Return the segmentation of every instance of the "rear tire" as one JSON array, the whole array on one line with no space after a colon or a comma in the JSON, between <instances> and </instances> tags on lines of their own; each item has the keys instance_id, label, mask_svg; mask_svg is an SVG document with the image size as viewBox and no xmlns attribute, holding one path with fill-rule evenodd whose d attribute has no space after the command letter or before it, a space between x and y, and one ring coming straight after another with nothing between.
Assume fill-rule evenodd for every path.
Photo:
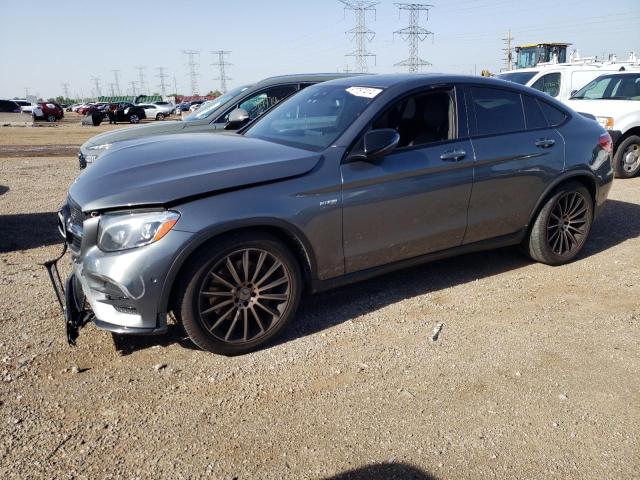
<instances>
[{"instance_id":1,"label":"rear tire","mask_svg":"<svg viewBox=\"0 0 640 480\"><path fill-rule=\"evenodd\" d=\"M57 119L55 115L50 115L47 117L47 121L50 123L53 123L57 121Z\"/></svg>"},{"instance_id":2,"label":"rear tire","mask_svg":"<svg viewBox=\"0 0 640 480\"><path fill-rule=\"evenodd\" d=\"M570 262L579 254L587 240L593 220L593 201L590 191L582 184L575 181L570 181L556 188L544 204L537 216L524 244L525 250L532 259L550 265L561 265Z\"/></svg>"},{"instance_id":3,"label":"rear tire","mask_svg":"<svg viewBox=\"0 0 640 480\"><path fill-rule=\"evenodd\" d=\"M620 143L615 153L613 163L614 163L615 177L626 179L636 176L640 170L640 136L635 135L631 135Z\"/></svg>"},{"instance_id":4,"label":"rear tire","mask_svg":"<svg viewBox=\"0 0 640 480\"><path fill-rule=\"evenodd\" d=\"M160 113L159 112L156 116L156 121L164 120L164 115Z\"/></svg>"},{"instance_id":5,"label":"rear tire","mask_svg":"<svg viewBox=\"0 0 640 480\"><path fill-rule=\"evenodd\" d=\"M134 114L130 116L130 123L135 124L139 123L139 121L140 121L138 116Z\"/></svg>"},{"instance_id":6,"label":"rear tire","mask_svg":"<svg viewBox=\"0 0 640 480\"><path fill-rule=\"evenodd\" d=\"M189 262L176 284L177 297L175 312L187 334L198 347L209 352L226 355L237 355L247 353L261 347L278 335L293 318L297 310L303 286L300 268L295 257L278 239L265 233L248 233L230 234L198 253Z\"/></svg>"}]
</instances>

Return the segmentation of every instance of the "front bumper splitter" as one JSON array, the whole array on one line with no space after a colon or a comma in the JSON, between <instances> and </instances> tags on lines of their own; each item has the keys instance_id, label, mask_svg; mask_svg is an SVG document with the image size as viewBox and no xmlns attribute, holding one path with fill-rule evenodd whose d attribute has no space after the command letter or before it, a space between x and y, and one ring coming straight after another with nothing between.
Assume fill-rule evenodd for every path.
<instances>
[{"instance_id":1,"label":"front bumper splitter","mask_svg":"<svg viewBox=\"0 0 640 480\"><path fill-rule=\"evenodd\" d=\"M76 341L79 335L80 329L95 318L93 311L87 307L87 303L81 288L78 290L78 283L75 274L70 274L63 284L57 265L67 252L67 243L65 242L63 249L60 255L54 259L47 261L43 265L46 269L57 299L59 303L65 319L65 327L68 344L72 346L76 346Z\"/></svg>"}]
</instances>

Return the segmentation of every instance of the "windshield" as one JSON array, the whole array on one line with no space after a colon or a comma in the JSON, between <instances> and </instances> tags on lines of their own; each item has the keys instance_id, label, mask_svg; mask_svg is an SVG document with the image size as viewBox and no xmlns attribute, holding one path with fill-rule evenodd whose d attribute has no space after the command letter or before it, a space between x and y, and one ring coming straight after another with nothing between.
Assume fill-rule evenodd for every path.
<instances>
[{"instance_id":1,"label":"windshield","mask_svg":"<svg viewBox=\"0 0 640 480\"><path fill-rule=\"evenodd\" d=\"M636 74L622 74L606 75L599 77L585 86L573 95L570 99L585 99L583 100L598 99L627 100L640 100L640 73Z\"/></svg>"},{"instance_id":2,"label":"windshield","mask_svg":"<svg viewBox=\"0 0 640 480\"><path fill-rule=\"evenodd\" d=\"M536 75L539 71L531 71L529 72L514 72L502 73L496 76L497 78L508 81L524 85Z\"/></svg>"},{"instance_id":3,"label":"windshield","mask_svg":"<svg viewBox=\"0 0 640 480\"><path fill-rule=\"evenodd\" d=\"M286 100L265 115L245 132L245 136L258 138L317 151L327 148L344 132L382 90L378 88L362 87L349 87L327 84L319 84L308 88Z\"/></svg>"},{"instance_id":4,"label":"windshield","mask_svg":"<svg viewBox=\"0 0 640 480\"><path fill-rule=\"evenodd\" d=\"M244 85L231 90L225 94L218 97L213 100L206 101L195 111L186 117L184 121L200 120L208 117L221 106L235 97L239 95L252 86L250 85Z\"/></svg>"}]
</instances>

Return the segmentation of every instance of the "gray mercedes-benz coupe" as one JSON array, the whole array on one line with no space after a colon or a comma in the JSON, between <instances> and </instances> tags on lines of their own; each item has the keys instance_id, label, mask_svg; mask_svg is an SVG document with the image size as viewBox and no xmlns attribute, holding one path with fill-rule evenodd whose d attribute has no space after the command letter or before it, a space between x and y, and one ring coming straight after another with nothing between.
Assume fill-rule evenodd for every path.
<instances>
[{"instance_id":1,"label":"gray mercedes-benz coupe","mask_svg":"<svg viewBox=\"0 0 640 480\"><path fill-rule=\"evenodd\" d=\"M311 86L284 101L237 134L189 134L156 136L124 142L77 178L60 213L60 227L70 251L74 269L62 290L54 260L48 264L53 284L65 308L68 340L74 343L80 327L89 321L106 330L126 334L164 333L167 329L167 314L172 311L196 345L212 352L240 355L271 341L294 317L302 294L334 287L403 267L466 252L519 244L535 260L554 266L574 260L587 240L593 220L604 205L613 179L610 136L593 120L582 116L540 92L504 81L464 76L413 74L345 78Z\"/></svg>"},{"instance_id":2,"label":"gray mercedes-benz coupe","mask_svg":"<svg viewBox=\"0 0 640 480\"><path fill-rule=\"evenodd\" d=\"M239 108L247 112L244 122L252 121L281 100L311 85L329 80L351 76L356 74L326 73L296 74L270 77L255 83L237 87L215 99L204 103L201 107L182 120L162 122L114 130L97 135L82 144L78 155L80 170L95 162L101 155L110 149L117 148L123 141L150 136L183 133L208 132L223 132L228 125L230 113Z\"/></svg>"}]
</instances>

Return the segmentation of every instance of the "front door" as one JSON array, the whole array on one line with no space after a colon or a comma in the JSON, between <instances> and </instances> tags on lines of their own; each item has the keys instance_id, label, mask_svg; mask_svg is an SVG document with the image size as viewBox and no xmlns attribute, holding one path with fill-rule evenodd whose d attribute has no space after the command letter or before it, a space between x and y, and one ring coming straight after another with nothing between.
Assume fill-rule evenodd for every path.
<instances>
[{"instance_id":1,"label":"front door","mask_svg":"<svg viewBox=\"0 0 640 480\"><path fill-rule=\"evenodd\" d=\"M371 128L395 128L400 134L400 144L394 152L378 161L345 161L341 167L343 183L343 238L346 273L353 272L461 245L467 222L467 211L473 178L473 151L467 132L463 101L456 101L456 89L451 86L423 91L399 100L372 123Z\"/></svg>"}]
</instances>

